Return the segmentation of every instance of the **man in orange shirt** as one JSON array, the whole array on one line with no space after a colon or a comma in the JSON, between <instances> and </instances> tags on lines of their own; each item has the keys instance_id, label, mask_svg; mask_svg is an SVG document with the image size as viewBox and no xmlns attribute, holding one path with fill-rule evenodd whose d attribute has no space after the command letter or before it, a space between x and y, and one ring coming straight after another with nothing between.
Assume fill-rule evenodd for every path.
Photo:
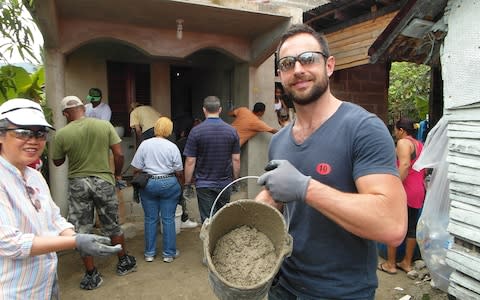
<instances>
[{"instance_id":1,"label":"man in orange shirt","mask_svg":"<svg viewBox=\"0 0 480 300\"><path fill-rule=\"evenodd\" d=\"M265 122L260 119L265 113L265 104L261 102L257 102L254 106L253 111L251 111L245 107L240 107L229 112L228 113L229 116L235 117L235 119L231 125L237 130L240 140L240 146L242 146L251 138L260 132L269 132L273 134L277 132L278 130L269 126Z\"/></svg>"}]
</instances>

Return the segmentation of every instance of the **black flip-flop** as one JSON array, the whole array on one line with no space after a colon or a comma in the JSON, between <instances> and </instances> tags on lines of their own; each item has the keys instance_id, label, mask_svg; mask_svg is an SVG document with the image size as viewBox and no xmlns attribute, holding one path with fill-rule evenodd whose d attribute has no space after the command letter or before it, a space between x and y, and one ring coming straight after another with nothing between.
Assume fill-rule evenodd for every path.
<instances>
[{"instance_id":1,"label":"black flip-flop","mask_svg":"<svg viewBox=\"0 0 480 300\"><path fill-rule=\"evenodd\" d=\"M397 273L396 271L392 272L384 268L383 263L379 263L377 267L377 269L381 271L391 275L395 275Z\"/></svg>"}]
</instances>

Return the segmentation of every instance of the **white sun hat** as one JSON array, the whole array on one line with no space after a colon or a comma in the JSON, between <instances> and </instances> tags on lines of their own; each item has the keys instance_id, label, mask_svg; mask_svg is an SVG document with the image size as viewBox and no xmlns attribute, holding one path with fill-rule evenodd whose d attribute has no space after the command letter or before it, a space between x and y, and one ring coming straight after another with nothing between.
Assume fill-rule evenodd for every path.
<instances>
[{"instance_id":1,"label":"white sun hat","mask_svg":"<svg viewBox=\"0 0 480 300\"><path fill-rule=\"evenodd\" d=\"M17 98L6 101L0 107L0 119L6 119L10 122L18 126L44 126L54 130L54 127L47 122L44 115L42 108L39 104L31 100L20 98Z\"/></svg>"}]
</instances>

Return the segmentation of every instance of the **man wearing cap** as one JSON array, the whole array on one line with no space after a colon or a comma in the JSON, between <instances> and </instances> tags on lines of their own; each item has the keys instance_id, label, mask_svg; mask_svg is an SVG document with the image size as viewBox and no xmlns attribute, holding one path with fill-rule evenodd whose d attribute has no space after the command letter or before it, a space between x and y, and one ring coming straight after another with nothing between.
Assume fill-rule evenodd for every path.
<instances>
[{"instance_id":1,"label":"man wearing cap","mask_svg":"<svg viewBox=\"0 0 480 300\"><path fill-rule=\"evenodd\" d=\"M0 179L0 257L0 299L58 299L57 265L58 261L56 251L75 249L89 255L111 255L121 250L121 246L110 246L110 238L87 234L75 234L74 227L60 215L60 210L51 197L48 185L41 174L28 166L40 156L44 150L48 134L53 128L45 119L41 105L28 99L10 99L0 106Z\"/></svg>"},{"instance_id":2,"label":"man wearing cap","mask_svg":"<svg viewBox=\"0 0 480 300\"><path fill-rule=\"evenodd\" d=\"M52 159L56 166L62 165L68 156L69 166L68 174L69 184L69 214L68 219L80 233L91 233L94 223L94 207L97 211L101 224L103 233L111 238L112 244L121 244L123 249L118 255L117 274L123 275L136 270L136 261L134 257L127 254L125 250L125 242L123 233L118 223L118 200L116 196L115 185L115 180L121 180L121 171L123 166L124 158L120 144L121 140L110 122L85 117L85 108L81 100L75 96L66 96L61 103L62 111L68 122L66 126L58 130L53 143L53 150ZM98 287L103 280L95 267L92 256L82 256L86 270L86 274L80 284L82 289L93 289ZM109 150L113 152L115 175L112 174L109 163Z\"/></svg>"},{"instance_id":3,"label":"man wearing cap","mask_svg":"<svg viewBox=\"0 0 480 300\"><path fill-rule=\"evenodd\" d=\"M112 115L111 109L107 103L101 102L102 98L102 91L98 88L91 88L88 93L87 98L88 103L85 106L85 116L99 119L109 121L111 120L111 113Z\"/></svg>"}]
</instances>

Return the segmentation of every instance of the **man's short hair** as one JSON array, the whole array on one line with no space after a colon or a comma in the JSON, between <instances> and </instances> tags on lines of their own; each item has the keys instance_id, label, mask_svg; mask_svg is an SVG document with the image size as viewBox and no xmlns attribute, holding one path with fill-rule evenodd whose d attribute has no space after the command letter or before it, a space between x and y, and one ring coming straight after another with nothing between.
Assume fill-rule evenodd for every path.
<instances>
[{"instance_id":1,"label":"man's short hair","mask_svg":"<svg viewBox=\"0 0 480 300\"><path fill-rule=\"evenodd\" d=\"M301 23L303 24L294 24L289 27L282 35L276 51L277 56L277 60L280 59L279 54L280 49L286 40L298 34L306 33L312 35L318 42L322 51L328 58L330 55L328 43L323 33L315 31L313 28L308 25Z\"/></svg>"},{"instance_id":2,"label":"man's short hair","mask_svg":"<svg viewBox=\"0 0 480 300\"><path fill-rule=\"evenodd\" d=\"M253 110L254 114L256 112L264 112L266 108L265 104L261 102L256 102L258 103L255 103Z\"/></svg>"},{"instance_id":3,"label":"man's short hair","mask_svg":"<svg viewBox=\"0 0 480 300\"><path fill-rule=\"evenodd\" d=\"M215 113L219 111L221 106L220 100L218 97L214 96L208 96L204 99L203 106L207 112L211 113Z\"/></svg>"}]
</instances>

